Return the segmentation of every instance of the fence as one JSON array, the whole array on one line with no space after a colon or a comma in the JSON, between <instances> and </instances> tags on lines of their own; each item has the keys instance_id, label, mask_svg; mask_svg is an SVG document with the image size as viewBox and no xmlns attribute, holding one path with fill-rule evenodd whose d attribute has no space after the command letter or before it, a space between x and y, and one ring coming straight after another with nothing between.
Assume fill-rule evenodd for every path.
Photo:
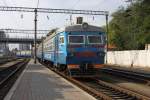
<instances>
[{"instance_id":1,"label":"fence","mask_svg":"<svg viewBox=\"0 0 150 100\"><path fill-rule=\"evenodd\" d=\"M144 67L149 67L150 69L150 50L134 50L130 51L110 51L106 54L108 54L107 61L108 59L108 64L122 65L125 66L132 66L132 67L136 66L139 67L137 66Z\"/></svg>"}]
</instances>

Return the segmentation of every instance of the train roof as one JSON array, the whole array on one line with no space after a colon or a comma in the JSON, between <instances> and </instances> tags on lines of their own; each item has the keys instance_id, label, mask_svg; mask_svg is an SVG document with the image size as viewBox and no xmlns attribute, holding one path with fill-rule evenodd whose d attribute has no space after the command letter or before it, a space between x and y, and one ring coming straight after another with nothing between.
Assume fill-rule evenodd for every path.
<instances>
[{"instance_id":1,"label":"train roof","mask_svg":"<svg viewBox=\"0 0 150 100\"><path fill-rule=\"evenodd\" d=\"M82 24L78 24L67 26L63 28L58 29L57 31L58 33L61 32L65 31L66 32L80 31L84 32L85 31L89 31L89 32L93 31L104 32L104 29L100 27L92 25L88 25L87 23L84 24L87 24L87 28L85 28L83 27L84 23Z\"/></svg>"},{"instance_id":2,"label":"train roof","mask_svg":"<svg viewBox=\"0 0 150 100\"><path fill-rule=\"evenodd\" d=\"M63 31L69 31L67 32L76 31L93 31L104 32L104 31L101 27L90 25L89 25L86 23L82 23L84 24L78 24L65 27L65 30ZM86 24L86 26L85 28L84 25L85 24Z\"/></svg>"},{"instance_id":3,"label":"train roof","mask_svg":"<svg viewBox=\"0 0 150 100\"><path fill-rule=\"evenodd\" d=\"M44 41L48 41L51 37L55 36L57 33L64 32L64 31L67 32L75 32L79 31L82 32L86 31L91 32L104 32L104 29L100 27L92 25L88 25L87 23L82 23L84 24L77 24L63 27L63 28L56 29L52 29L56 31L52 32L50 32L47 36L45 40L44 38ZM86 27L83 26L86 25Z\"/></svg>"}]
</instances>

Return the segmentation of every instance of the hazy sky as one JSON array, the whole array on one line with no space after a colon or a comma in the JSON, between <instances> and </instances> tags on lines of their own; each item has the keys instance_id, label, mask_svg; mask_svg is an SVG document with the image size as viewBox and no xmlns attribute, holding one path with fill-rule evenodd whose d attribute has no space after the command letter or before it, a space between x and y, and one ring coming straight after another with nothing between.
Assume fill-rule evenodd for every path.
<instances>
[{"instance_id":1,"label":"hazy sky","mask_svg":"<svg viewBox=\"0 0 150 100\"><path fill-rule=\"evenodd\" d=\"M56 8L71 9L75 9L94 10L105 10L110 12L111 13L115 11L118 7L122 5L126 5L125 0L39 0L39 5L38 7L43 8ZM34 27L33 19L34 19L33 13L14 12L0 12L0 28L4 28L29 29L33 29ZM38 16L38 29L49 29L52 27L60 27L65 25L69 23L69 19L68 21L70 15L66 14L43 14L39 13ZM0 0L0 6L14 6L31 7L37 7L38 0ZM104 16L95 16L93 21L93 16L74 15L72 15L74 20L76 16L82 16L84 17L84 21L86 21L92 24L100 25L104 25L105 23L105 21ZM23 18L20 17L23 15Z\"/></svg>"},{"instance_id":2,"label":"hazy sky","mask_svg":"<svg viewBox=\"0 0 150 100\"><path fill-rule=\"evenodd\" d=\"M104 10L109 11L109 12L111 16L112 12L116 11L120 5L126 6L128 4L124 1L126 0L39 0L39 4L38 7L41 8L52 8L72 9L91 10ZM0 29L3 28L25 29L34 29L34 15L33 13L17 12L4 12L0 11ZM69 21L70 15L66 14L49 14L38 13L38 25L37 29L49 29L57 27L61 27L69 24L71 22ZM0 6L8 6L29 7L37 7L37 4L38 0L0 0ZM92 24L100 26L105 25L105 17L103 16L98 16L72 15L73 19L73 22L75 22L75 18L78 16L82 16L84 17L84 21L90 23L88 24ZM110 15L109 17L109 19L111 19ZM94 17L94 21L93 19Z\"/></svg>"}]
</instances>

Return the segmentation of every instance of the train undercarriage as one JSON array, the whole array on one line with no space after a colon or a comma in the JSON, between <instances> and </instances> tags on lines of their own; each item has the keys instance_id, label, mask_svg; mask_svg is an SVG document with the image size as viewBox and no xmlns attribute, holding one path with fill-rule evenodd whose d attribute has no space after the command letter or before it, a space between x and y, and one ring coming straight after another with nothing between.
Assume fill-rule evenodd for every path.
<instances>
[{"instance_id":1,"label":"train undercarriage","mask_svg":"<svg viewBox=\"0 0 150 100\"><path fill-rule=\"evenodd\" d=\"M72 77L78 78L82 77L86 77L84 78L89 77L98 77L98 70L99 72L100 68L95 68L95 66L93 66L90 64L83 64L75 66L74 64L74 67L70 67L70 65L59 64L58 63L56 67L54 64L54 63L47 60L42 61L39 59L38 58L39 62L40 62L45 64L49 67L55 70L57 70L64 73L69 76Z\"/></svg>"}]
</instances>

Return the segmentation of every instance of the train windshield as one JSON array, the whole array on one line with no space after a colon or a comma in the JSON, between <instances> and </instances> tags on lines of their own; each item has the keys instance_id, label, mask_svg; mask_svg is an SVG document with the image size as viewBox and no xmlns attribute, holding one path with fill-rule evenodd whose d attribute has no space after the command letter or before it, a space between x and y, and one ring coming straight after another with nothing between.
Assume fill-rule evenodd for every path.
<instances>
[{"instance_id":1,"label":"train windshield","mask_svg":"<svg viewBox=\"0 0 150 100\"><path fill-rule=\"evenodd\" d=\"M83 44L84 42L84 36L80 35L70 35L69 38L69 44Z\"/></svg>"},{"instance_id":2,"label":"train windshield","mask_svg":"<svg viewBox=\"0 0 150 100\"><path fill-rule=\"evenodd\" d=\"M94 36L88 36L88 43L91 44L101 44L102 42L102 36L98 35L100 36L94 35L96 36L92 35Z\"/></svg>"}]
</instances>

